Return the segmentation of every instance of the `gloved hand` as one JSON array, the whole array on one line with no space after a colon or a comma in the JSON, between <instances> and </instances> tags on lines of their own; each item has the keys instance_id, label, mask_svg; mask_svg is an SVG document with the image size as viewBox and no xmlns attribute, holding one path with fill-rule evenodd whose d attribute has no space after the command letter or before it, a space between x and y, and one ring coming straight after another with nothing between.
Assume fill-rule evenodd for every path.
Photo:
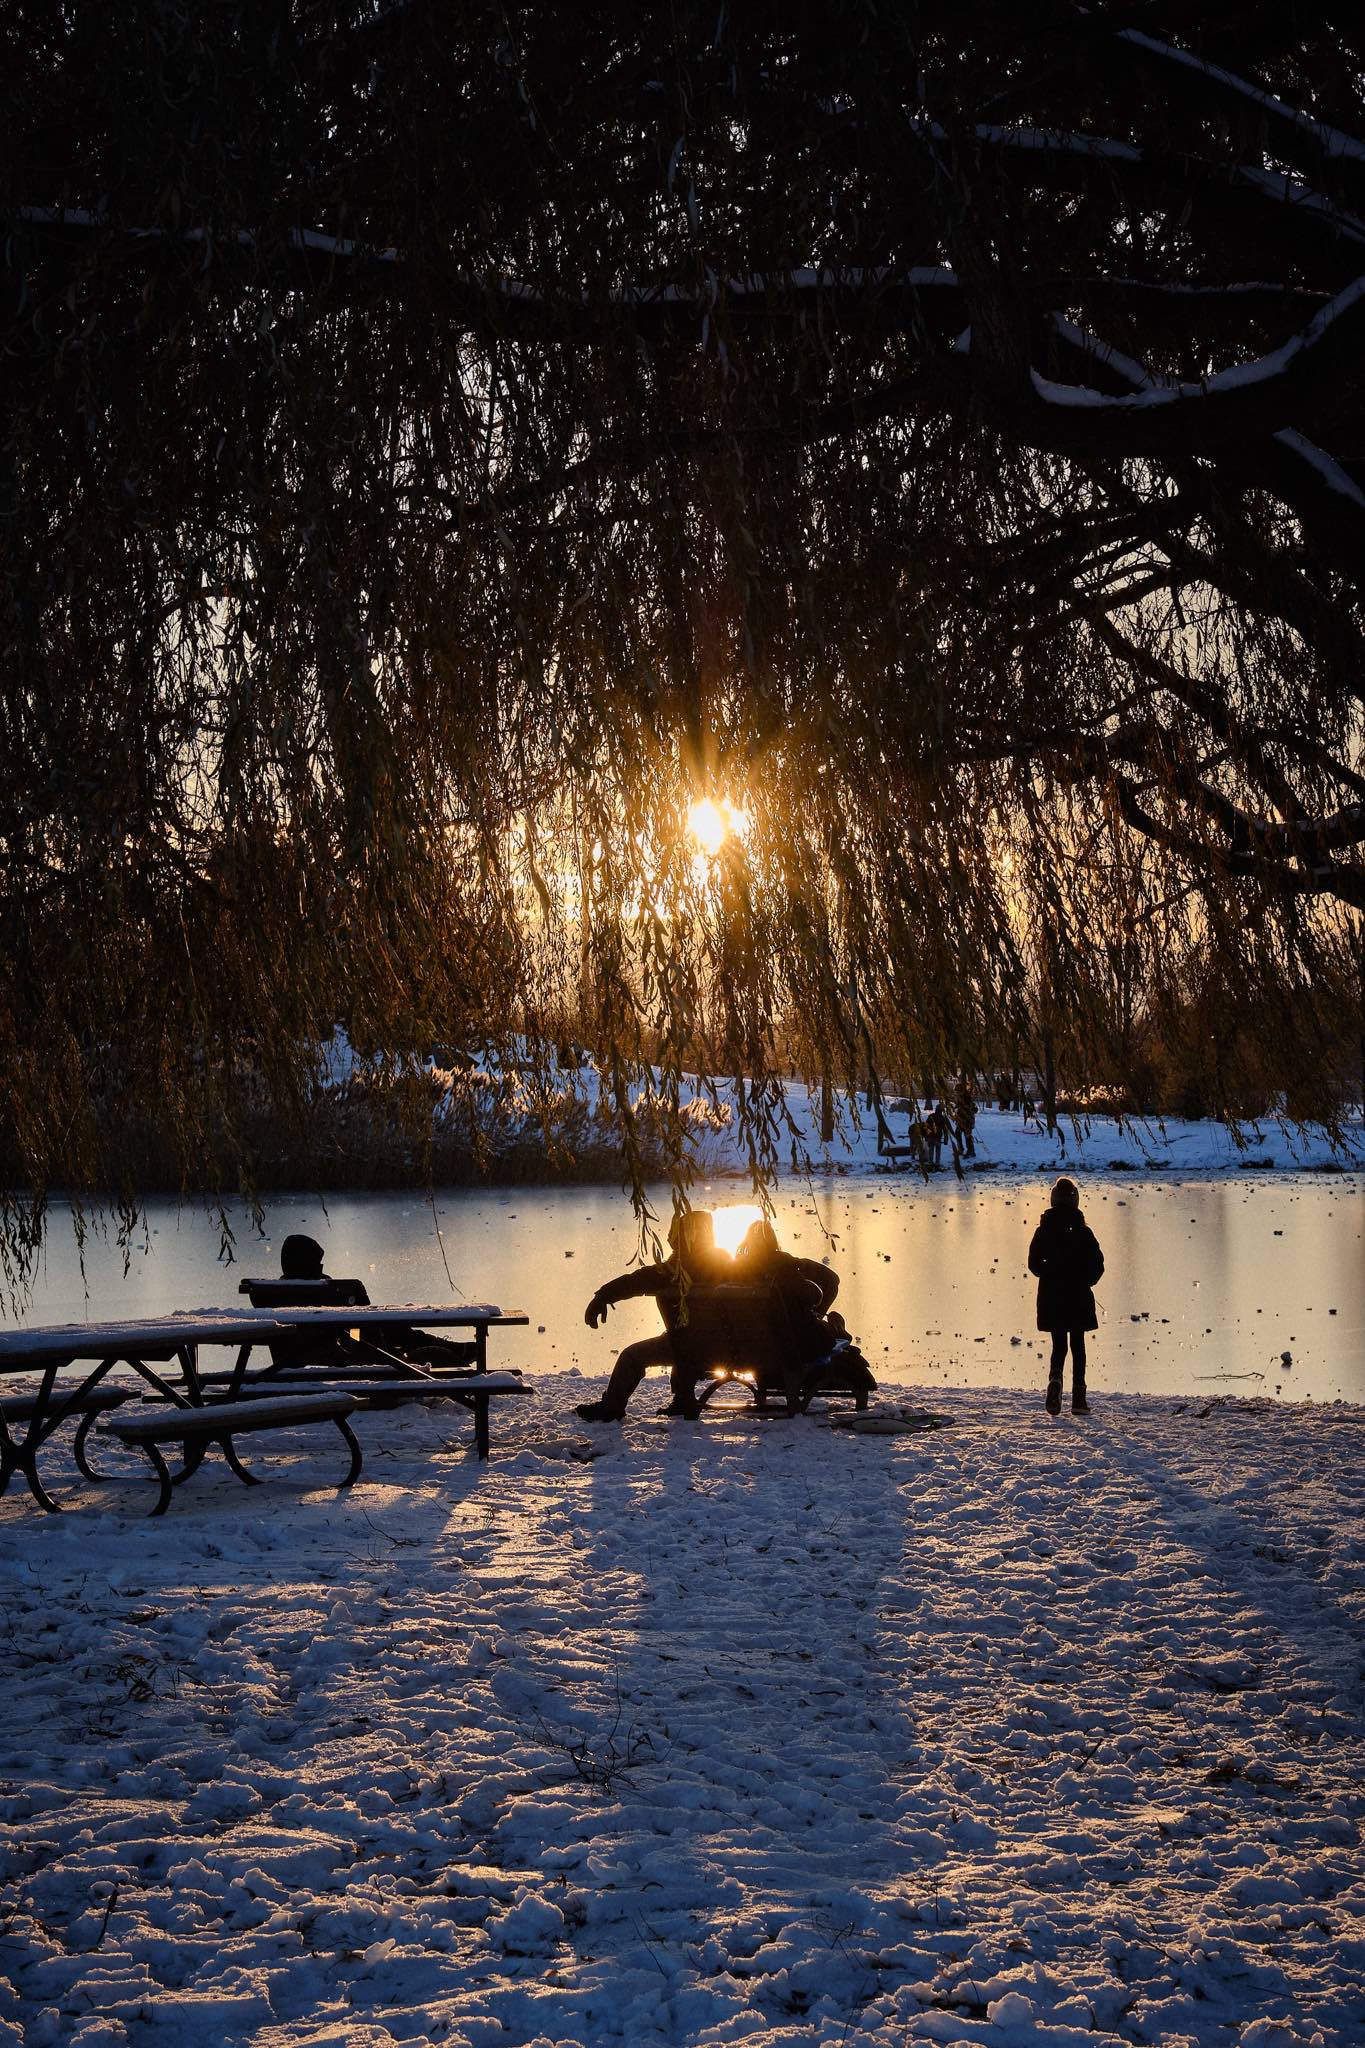
<instances>
[{"instance_id":1,"label":"gloved hand","mask_svg":"<svg viewBox=\"0 0 1365 2048\"><path fill-rule=\"evenodd\" d=\"M608 1312L609 1304L600 1292L591 1298L585 1311L585 1323L591 1328L596 1328L605 1321Z\"/></svg>"}]
</instances>

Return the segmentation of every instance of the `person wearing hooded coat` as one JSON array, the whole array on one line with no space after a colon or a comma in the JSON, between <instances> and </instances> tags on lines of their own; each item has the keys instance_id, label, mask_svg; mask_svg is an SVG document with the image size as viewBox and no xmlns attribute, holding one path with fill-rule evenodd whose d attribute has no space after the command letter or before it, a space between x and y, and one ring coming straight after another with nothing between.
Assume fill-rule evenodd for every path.
<instances>
[{"instance_id":1,"label":"person wearing hooded coat","mask_svg":"<svg viewBox=\"0 0 1365 2048\"><path fill-rule=\"evenodd\" d=\"M288 1370L347 1363L347 1354L343 1333L305 1330L271 1340L269 1348L273 1365ZM324 1248L308 1235L292 1233L284 1238L280 1251L280 1281L336 1286L324 1269ZM362 1283L356 1281L346 1285L344 1304L362 1306L368 1305L369 1297ZM303 1292L297 1299L299 1306L320 1298ZM339 1293L329 1297L326 1306L342 1302L343 1296Z\"/></svg>"},{"instance_id":2,"label":"person wearing hooded coat","mask_svg":"<svg viewBox=\"0 0 1365 2048\"><path fill-rule=\"evenodd\" d=\"M1053 1187L1050 1206L1033 1235L1028 1254L1029 1271L1038 1277L1037 1327L1053 1337L1045 1406L1051 1415L1060 1411L1063 1370L1069 1344L1072 1358L1072 1413L1089 1413L1086 1386L1086 1334L1099 1326L1093 1289L1105 1270L1100 1245L1082 1216L1078 1186L1064 1176Z\"/></svg>"},{"instance_id":3,"label":"person wearing hooded coat","mask_svg":"<svg viewBox=\"0 0 1365 2048\"><path fill-rule=\"evenodd\" d=\"M625 1272L598 1289L586 1306L584 1322L596 1329L616 1302L653 1295L669 1328L677 1319L687 1286L711 1284L733 1275L733 1260L714 1243L714 1221L708 1210L675 1213L668 1235L670 1258ZM601 1399L576 1406L576 1415L589 1422L620 1422L630 1400L652 1366L667 1366L672 1373L675 1362L671 1339L666 1330L661 1335L631 1344L620 1351ZM685 1414L688 1404L675 1383L668 1413Z\"/></svg>"},{"instance_id":4,"label":"person wearing hooded coat","mask_svg":"<svg viewBox=\"0 0 1365 2048\"><path fill-rule=\"evenodd\" d=\"M323 1246L305 1234L289 1234L280 1249L281 1280L327 1285L332 1291L326 1306L370 1306L370 1297L363 1283L356 1279L335 1282L325 1270ZM370 1343L416 1363L465 1368L473 1366L474 1346L426 1333L406 1324L383 1324L369 1327ZM272 1363L292 1369L304 1366L353 1363L355 1356L341 1331L330 1337L320 1332L304 1332L271 1342ZM309 1297L303 1294L294 1305L307 1305Z\"/></svg>"},{"instance_id":5,"label":"person wearing hooded coat","mask_svg":"<svg viewBox=\"0 0 1365 2048\"><path fill-rule=\"evenodd\" d=\"M771 1222L762 1218L750 1226L734 1257L735 1278L743 1282L775 1284L782 1296L799 1349L804 1357L822 1356L845 1330L840 1318L836 1330L827 1329L826 1320L840 1286L839 1276L820 1262L795 1256L782 1250Z\"/></svg>"},{"instance_id":6,"label":"person wearing hooded coat","mask_svg":"<svg viewBox=\"0 0 1365 2048\"><path fill-rule=\"evenodd\" d=\"M839 1275L823 1262L783 1252L771 1222L764 1218L751 1225L735 1255L736 1279L777 1286L786 1310L786 1338L802 1366L835 1359L845 1385L855 1386L862 1377L870 1391L876 1384L864 1355L850 1339L844 1319L832 1306L840 1287Z\"/></svg>"}]
</instances>

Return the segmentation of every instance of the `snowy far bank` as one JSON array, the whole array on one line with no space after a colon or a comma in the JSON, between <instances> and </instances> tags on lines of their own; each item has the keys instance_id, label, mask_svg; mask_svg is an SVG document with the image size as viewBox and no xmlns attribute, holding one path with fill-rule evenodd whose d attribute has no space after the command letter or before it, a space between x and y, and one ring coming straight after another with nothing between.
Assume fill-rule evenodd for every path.
<instances>
[{"instance_id":1,"label":"snowy far bank","mask_svg":"<svg viewBox=\"0 0 1365 2048\"><path fill-rule=\"evenodd\" d=\"M1335 1146L1319 1125L1296 1128L1267 1120L1235 1132L1212 1120L1161 1119L1120 1125L1111 1117L1062 1118L1054 1135L1023 1121L1018 1113L985 1106L978 1111L974 1135L976 1158L961 1161L965 1175L983 1171L1022 1178L1052 1171L1084 1174L1151 1173L1162 1179L1210 1179L1260 1172L1353 1172L1365 1167L1365 1127L1357 1116L1346 1124L1343 1145ZM805 1139L813 1171L866 1175L882 1170L874 1117L861 1107L862 1129L844 1128L827 1147L818 1141L818 1108L804 1088L792 1084L791 1108ZM716 1169L741 1170L743 1163L733 1144L719 1147ZM887 1116L896 1143L905 1143L909 1119L904 1114ZM952 1173L952 1151L945 1143L940 1176Z\"/></svg>"},{"instance_id":2,"label":"snowy far bank","mask_svg":"<svg viewBox=\"0 0 1365 2048\"><path fill-rule=\"evenodd\" d=\"M896 2048L920 2041L1073 2048L1135 2042L1344 2047L1365 2034L1361 1622L1365 1599L1361 1410L1108 1398L1087 1423L1046 1421L1037 1395L925 1392L952 1425L934 1434L852 1437L812 1422L663 1424L651 1416L591 1443L570 1412L585 1382L561 1373L503 1425L504 1449L480 1469L446 1416L417 1409L363 1417L367 1476L348 1499L330 1492L328 1453L269 1459L270 1487L251 1496L207 1469L162 1524L145 1522L146 1481L86 1490L60 1520L12 1495L0 1505L11 1693L0 1742L5 1883L0 2043L330 2044L734 2043Z\"/></svg>"},{"instance_id":3,"label":"snowy far bank","mask_svg":"<svg viewBox=\"0 0 1365 2048\"><path fill-rule=\"evenodd\" d=\"M451 1068L429 1061L423 1085L430 1095L435 1178L479 1154L478 1178L491 1182L610 1180L625 1174L620 1125L597 1068L585 1052L578 1067L550 1055L545 1072L472 1057ZM1258 1171L1355 1171L1365 1166L1365 1125L1358 1109L1346 1115L1336 1143L1320 1125L1294 1126L1269 1118L1232 1130L1215 1121L1170 1118L1118 1121L1112 1114L1064 1115L1051 1135L1016 1112L982 1105L976 1118L976 1157L963 1160L963 1172L1026 1176L1046 1171L1149 1172L1171 1179L1207 1179ZM822 1141L819 1093L793 1079L785 1084L785 1116L776 1120L776 1150L779 1181L834 1173L859 1177L888 1170L879 1145L877 1114L864 1100L834 1091L834 1139ZM679 1102L694 1170L701 1176L751 1174L734 1082L684 1075ZM376 1114L383 1095L340 1031L321 1054L319 1102L329 1114ZM664 1155L656 1151L665 1093L656 1074L630 1098L640 1122L646 1178ZM906 1143L910 1117L888 1099L882 1114L892 1143ZM943 1145L941 1172L952 1172L952 1147ZM409 1134L397 1159L415 1162ZM358 1128L376 1142L368 1121Z\"/></svg>"}]
</instances>

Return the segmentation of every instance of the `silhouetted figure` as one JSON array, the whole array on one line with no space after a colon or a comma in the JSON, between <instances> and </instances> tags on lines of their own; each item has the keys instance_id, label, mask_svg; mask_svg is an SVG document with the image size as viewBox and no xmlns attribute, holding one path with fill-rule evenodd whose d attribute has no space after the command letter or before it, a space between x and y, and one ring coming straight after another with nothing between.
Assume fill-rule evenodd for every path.
<instances>
[{"instance_id":1,"label":"silhouetted figure","mask_svg":"<svg viewBox=\"0 0 1365 2048\"><path fill-rule=\"evenodd\" d=\"M843 1317L831 1307L840 1287L839 1275L822 1262L782 1251L772 1224L763 1218L751 1225L734 1258L736 1277L745 1282L775 1288L782 1301L781 1341L789 1350L789 1362L802 1368L827 1360L831 1369L829 1384L846 1389L864 1385L870 1391L877 1385L865 1358L849 1337Z\"/></svg>"},{"instance_id":2,"label":"silhouetted figure","mask_svg":"<svg viewBox=\"0 0 1365 2048\"><path fill-rule=\"evenodd\" d=\"M359 1280L338 1282L325 1272L323 1247L306 1234L291 1234L283 1240L280 1250L280 1283L300 1283L296 1291L273 1282L263 1303L253 1294L255 1305L307 1307L311 1306L368 1305L369 1296ZM305 1330L275 1338L268 1346L274 1366L290 1370L347 1363L350 1356L344 1330Z\"/></svg>"},{"instance_id":3,"label":"silhouetted figure","mask_svg":"<svg viewBox=\"0 0 1365 2048\"><path fill-rule=\"evenodd\" d=\"M928 1151L929 1165L936 1169L942 1165L942 1152L944 1141L952 1136L952 1128L946 1112L941 1104L934 1104L924 1121L924 1129Z\"/></svg>"},{"instance_id":4,"label":"silhouetted figure","mask_svg":"<svg viewBox=\"0 0 1365 2048\"><path fill-rule=\"evenodd\" d=\"M782 1299L793 1338L803 1359L822 1355L845 1330L842 1317L828 1315L840 1286L839 1276L821 1262L793 1255L781 1249L773 1224L763 1218L750 1226L734 1258L734 1278L745 1283L775 1287Z\"/></svg>"},{"instance_id":5,"label":"silhouetted figure","mask_svg":"<svg viewBox=\"0 0 1365 2048\"><path fill-rule=\"evenodd\" d=\"M324 1271L324 1248L309 1236L292 1233L283 1240L280 1252L281 1279L315 1283L329 1283L331 1277ZM347 1282L347 1300L350 1305L364 1306L369 1304L368 1293L359 1281Z\"/></svg>"},{"instance_id":6,"label":"silhouetted figure","mask_svg":"<svg viewBox=\"0 0 1365 2048\"><path fill-rule=\"evenodd\" d=\"M304 1234L291 1234L284 1239L280 1250L281 1281L305 1283L289 1306L370 1306L370 1296L359 1279L335 1281L325 1272L322 1246ZM469 1343L423 1332L408 1323L370 1325L365 1340L370 1349L389 1352L407 1361L451 1370L473 1367L477 1348ZM353 1362L356 1356L343 1329L329 1337L321 1331L305 1331L294 1337L274 1340L270 1346L273 1362L287 1366Z\"/></svg>"},{"instance_id":7,"label":"silhouetted figure","mask_svg":"<svg viewBox=\"0 0 1365 2048\"><path fill-rule=\"evenodd\" d=\"M957 1145L965 1157L974 1159L976 1155L974 1133L977 1111L974 1096L965 1081L960 1087L954 1103L954 1116Z\"/></svg>"},{"instance_id":8,"label":"silhouetted figure","mask_svg":"<svg viewBox=\"0 0 1365 2048\"><path fill-rule=\"evenodd\" d=\"M733 1260L715 1245L713 1217L706 1211L693 1211L674 1216L668 1235L670 1258L629 1271L599 1288L585 1309L585 1322L594 1329L604 1321L610 1307L621 1301L648 1295L654 1296L668 1326L677 1319L689 1284L713 1284L735 1274ZM581 1419L596 1422L621 1421L631 1398L651 1367L666 1366L673 1372L674 1358L670 1337L666 1333L629 1345L619 1354L601 1399L579 1405L575 1411ZM692 1412L675 1385L669 1413Z\"/></svg>"},{"instance_id":9,"label":"silhouetted figure","mask_svg":"<svg viewBox=\"0 0 1365 2048\"><path fill-rule=\"evenodd\" d=\"M1038 1277L1037 1327L1053 1336L1045 1407L1051 1415L1060 1411L1063 1369L1069 1342L1072 1361L1072 1413L1089 1413L1086 1389L1086 1333L1099 1327L1093 1289L1105 1270L1103 1254L1079 1207L1079 1190L1073 1181L1063 1176L1053 1186L1050 1207L1033 1235L1028 1254L1029 1271Z\"/></svg>"}]
</instances>

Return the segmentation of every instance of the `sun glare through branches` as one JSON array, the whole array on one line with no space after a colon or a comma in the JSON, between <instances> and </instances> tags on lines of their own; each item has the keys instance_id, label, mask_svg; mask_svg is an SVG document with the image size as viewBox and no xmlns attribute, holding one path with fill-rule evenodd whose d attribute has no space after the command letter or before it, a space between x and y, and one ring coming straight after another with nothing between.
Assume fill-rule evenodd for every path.
<instances>
[{"instance_id":1,"label":"sun glare through branches","mask_svg":"<svg viewBox=\"0 0 1365 2048\"><path fill-rule=\"evenodd\" d=\"M737 806L727 797L707 797L693 803L688 812L688 831L710 858L716 858L730 838L747 838L751 821L747 811Z\"/></svg>"}]
</instances>

